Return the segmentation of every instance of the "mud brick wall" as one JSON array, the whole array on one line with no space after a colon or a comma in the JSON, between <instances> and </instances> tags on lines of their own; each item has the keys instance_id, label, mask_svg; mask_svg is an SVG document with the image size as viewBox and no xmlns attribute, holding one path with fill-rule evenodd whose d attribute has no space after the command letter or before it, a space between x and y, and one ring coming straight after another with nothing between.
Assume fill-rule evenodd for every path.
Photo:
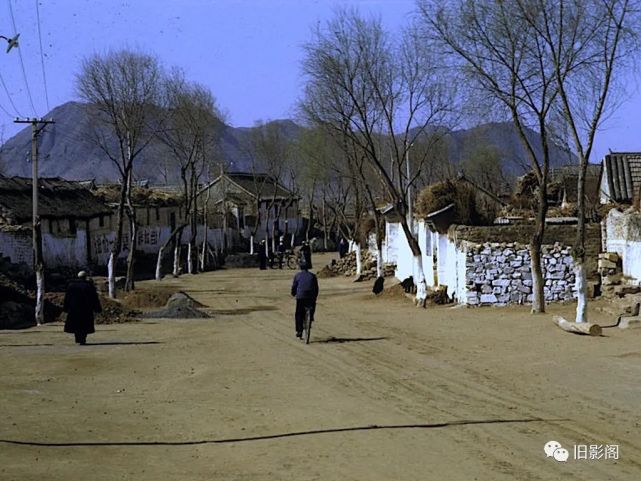
<instances>
[{"instance_id":1,"label":"mud brick wall","mask_svg":"<svg viewBox=\"0 0 641 481\"><path fill-rule=\"evenodd\" d=\"M533 297L529 250L525 244L517 243L490 243L478 244L466 243L466 277L467 303L471 305L502 305L531 303ZM559 243L542 248L542 257L544 280L544 293L546 302L554 302L572 300L574 296L573 288L575 280L573 272L574 264L571 254L570 248Z\"/></svg>"}]
</instances>

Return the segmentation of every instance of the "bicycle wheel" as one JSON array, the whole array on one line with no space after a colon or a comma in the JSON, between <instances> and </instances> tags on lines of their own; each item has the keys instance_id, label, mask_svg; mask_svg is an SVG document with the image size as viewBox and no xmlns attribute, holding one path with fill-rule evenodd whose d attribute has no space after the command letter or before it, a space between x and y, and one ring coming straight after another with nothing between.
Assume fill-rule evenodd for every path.
<instances>
[{"instance_id":1,"label":"bicycle wheel","mask_svg":"<svg viewBox=\"0 0 641 481\"><path fill-rule=\"evenodd\" d=\"M304 334L305 344L309 344L310 340L311 330L312 321L311 320L311 310L308 308L305 309L304 330Z\"/></svg>"},{"instance_id":2,"label":"bicycle wheel","mask_svg":"<svg viewBox=\"0 0 641 481\"><path fill-rule=\"evenodd\" d=\"M296 264L298 264L296 256L292 255L290 255L287 260L287 265L289 269L295 269L299 266Z\"/></svg>"}]
</instances>

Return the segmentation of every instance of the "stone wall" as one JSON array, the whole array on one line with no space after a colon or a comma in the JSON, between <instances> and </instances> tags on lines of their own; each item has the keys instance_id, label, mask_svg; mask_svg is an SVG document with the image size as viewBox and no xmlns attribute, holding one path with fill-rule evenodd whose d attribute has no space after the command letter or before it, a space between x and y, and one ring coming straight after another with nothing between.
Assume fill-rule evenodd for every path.
<instances>
[{"instance_id":1,"label":"stone wall","mask_svg":"<svg viewBox=\"0 0 641 481\"><path fill-rule=\"evenodd\" d=\"M521 223L519 224L484 226L452 226L447 235L456 242L461 241L466 241L477 244L494 243L510 243L527 245L534 231L534 223ZM597 258L602 249L601 240L601 225L597 223L586 224L586 267L588 278L597 279L598 273ZM569 225L547 224L545 230L543 245L553 245L557 243L566 246L572 246L576 239L576 225Z\"/></svg>"},{"instance_id":2,"label":"stone wall","mask_svg":"<svg viewBox=\"0 0 641 481\"><path fill-rule=\"evenodd\" d=\"M492 243L476 244L463 242L460 247L466 250L466 299L458 299L471 305L495 305L522 304L532 302L532 277L529 252L527 246L519 243ZM573 299L574 276L573 272L574 264L571 255L570 248L559 243L542 247L542 256L544 279L544 290L546 302L568 301Z\"/></svg>"}]
</instances>

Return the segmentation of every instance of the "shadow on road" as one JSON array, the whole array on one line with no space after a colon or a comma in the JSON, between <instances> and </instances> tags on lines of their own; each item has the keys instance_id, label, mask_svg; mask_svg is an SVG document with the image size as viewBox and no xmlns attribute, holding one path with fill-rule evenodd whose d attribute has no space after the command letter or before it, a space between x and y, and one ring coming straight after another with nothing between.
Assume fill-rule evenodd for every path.
<instances>
[{"instance_id":1,"label":"shadow on road","mask_svg":"<svg viewBox=\"0 0 641 481\"><path fill-rule=\"evenodd\" d=\"M88 342L84 345L89 346L97 346L118 345L136 345L159 344L163 344L162 342L156 341L113 341L111 342Z\"/></svg>"},{"instance_id":2,"label":"shadow on road","mask_svg":"<svg viewBox=\"0 0 641 481\"><path fill-rule=\"evenodd\" d=\"M50 346L54 346L54 344L46 343L42 344L4 344L0 345L0 347L33 347Z\"/></svg>"},{"instance_id":3,"label":"shadow on road","mask_svg":"<svg viewBox=\"0 0 641 481\"><path fill-rule=\"evenodd\" d=\"M328 344L335 343L363 342L372 341L385 340L389 337L372 337L366 338L364 337L346 338L329 337L329 338L310 341L313 343L324 343Z\"/></svg>"},{"instance_id":4,"label":"shadow on road","mask_svg":"<svg viewBox=\"0 0 641 481\"><path fill-rule=\"evenodd\" d=\"M278 307L266 305L261 306L256 306L243 308L233 309L205 309L209 314L216 315L243 315L248 314L254 312L269 311L273 311L278 310Z\"/></svg>"},{"instance_id":5,"label":"shadow on road","mask_svg":"<svg viewBox=\"0 0 641 481\"><path fill-rule=\"evenodd\" d=\"M499 419L477 420L461 420L448 422L425 424L385 425L372 425L349 427L330 428L304 431L280 433L267 435L233 438L175 441L117 441L73 442L54 442L0 439L0 443L19 445L49 447L75 447L98 446L175 446L234 443L266 440L313 435L346 432L380 430L417 429L434 429L469 425L502 424L567 421L567 419L554 419L526 418L524 419Z\"/></svg>"}]
</instances>

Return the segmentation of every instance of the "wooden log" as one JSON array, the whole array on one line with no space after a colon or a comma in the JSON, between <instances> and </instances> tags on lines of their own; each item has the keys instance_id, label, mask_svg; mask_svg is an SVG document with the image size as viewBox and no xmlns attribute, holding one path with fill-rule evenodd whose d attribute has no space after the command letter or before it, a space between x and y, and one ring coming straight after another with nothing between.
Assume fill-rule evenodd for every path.
<instances>
[{"instance_id":1,"label":"wooden log","mask_svg":"<svg viewBox=\"0 0 641 481\"><path fill-rule=\"evenodd\" d=\"M571 333L587 335L594 336L600 336L602 332L602 328L598 324L588 323L578 323L569 321L560 316L554 316L553 321L557 326L566 331Z\"/></svg>"}]
</instances>

